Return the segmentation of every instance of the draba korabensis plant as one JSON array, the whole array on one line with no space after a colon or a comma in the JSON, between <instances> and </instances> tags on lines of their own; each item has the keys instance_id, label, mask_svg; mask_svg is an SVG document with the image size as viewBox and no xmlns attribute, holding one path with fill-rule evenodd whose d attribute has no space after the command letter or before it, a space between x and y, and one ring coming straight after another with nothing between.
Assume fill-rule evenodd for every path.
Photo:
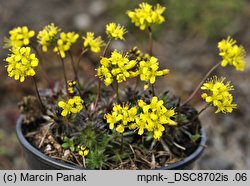
<instances>
[{"instance_id":1,"label":"draba korabensis plant","mask_svg":"<svg viewBox=\"0 0 250 186\"><path fill-rule=\"evenodd\" d=\"M92 32L87 32L82 36L74 32L64 32L52 23L44 27L36 36L39 49L34 46L35 31L31 30L26 26L18 27L9 31L9 37L5 39L5 48L10 48L10 53L5 60L8 76L24 83L30 76L34 83L42 114L50 117L51 131L55 128L63 129L60 143L64 153L60 158L71 163L75 158L75 164L83 167L100 169L105 168L129 168L123 165L145 168L147 166L140 166L143 162L153 168L166 164L164 158L160 160L164 153L157 154L156 149L167 152L168 148L177 147L184 151L186 147L177 143L179 129L186 130L185 126L195 121L200 113L210 106L216 107L215 113L231 113L237 106L233 101L233 96L231 92L234 88L224 77L210 76L212 72L219 67L233 66L237 71L243 71L246 65L244 47L237 45L236 41L229 36L218 43L219 55L223 59L211 68L191 95L184 101L177 104L172 104L170 98L158 95L155 90L155 83L157 79L170 73L170 69L160 69L159 60L153 54L153 35L154 26L159 25L165 22L164 13L166 8L158 4L154 6L147 3L141 3L138 8L126 12L132 23L142 31L148 31L149 39L148 53L142 51L135 47L128 51L110 50L110 44L115 40L124 41L129 31L123 26L118 23L111 22L106 24L106 40ZM50 101L39 93L35 76L42 52L51 52L55 54L61 64L64 83L62 89L53 96ZM89 52L100 53L99 64L96 68L96 74L98 85L94 92L87 94L80 77L80 64L82 56ZM202 92L201 97L206 102L205 107L198 112L194 112L191 118L185 113L188 103L197 93L200 88ZM130 79L136 79L136 91L142 81L144 88L130 97L125 94L132 94L134 89L130 88L127 93L121 84ZM72 47L81 38L81 50L76 62L73 55ZM75 77L69 80L65 63L69 57ZM192 140L197 133L186 132ZM148 156L155 162L158 157L158 163L150 164ZM66 158L65 151L70 151L70 155ZM176 128L178 132L174 133Z\"/></svg>"}]
</instances>

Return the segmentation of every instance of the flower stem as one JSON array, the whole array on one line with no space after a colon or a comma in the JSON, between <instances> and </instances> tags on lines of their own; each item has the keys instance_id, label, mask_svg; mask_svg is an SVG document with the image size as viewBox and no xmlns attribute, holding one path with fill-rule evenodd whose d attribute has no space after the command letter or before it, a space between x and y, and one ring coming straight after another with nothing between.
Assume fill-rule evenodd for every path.
<instances>
[{"instance_id":1,"label":"flower stem","mask_svg":"<svg viewBox=\"0 0 250 186\"><path fill-rule=\"evenodd\" d=\"M204 82L215 69L219 66L221 62L220 62L216 64L206 73L206 74L198 85L189 97L181 104L182 106L188 103L196 94Z\"/></svg>"},{"instance_id":2,"label":"flower stem","mask_svg":"<svg viewBox=\"0 0 250 186\"><path fill-rule=\"evenodd\" d=\"M102 80L98 79L98 90L96 98L94 105L93 112L96 110L97 105L100 98L101 86L101 81Z\"/></svg>"},{"instance_id":3,"label":"flower stem","mask_svg":"<svg viewBox=\"0 0 250 186\"><path fill-rule=\"evenodd\" d=\"M121 155L123 155L124 141L124 137L122 132L121 134L121 147L120 151Z\"/></svg>"},{"instance_id":4,"label":"flower stem","mask_svg":"<svg viewBox=\"0 0 250 186\"><path fill-rule=\"evenodd\" d=\"M134 89L135 92L139 84L140 80L140 79L137 75L135 85L133 89Z\"/></svg>"},{"instance_id":5,"label":"flower stem","mask_svg":"<svg viewBox=\"0 0 250 186\"><path fill-rule=\"evenodd\" d=\"M95 111L99 100L100 99L101 87L101 81L102 80L98 79L98 90L96 98L94 105L93 111ZM111 40L109 40L103 52L103 57L105 57L107 52L108 47L110 46Z\"/></svg>"},{"instance_id":6,"label":"flower stem","mask_svg":"<svg viewBox=\"0 0 250 186\"><path fill-rule=\"evenodd\" d=\"M196 119L198 118L200 114L204 111L210 106L211 106L211 103L207 103L205 107L200 110L197 114L197 115L192 118L191 123Z\"/></svg>"},{"instance_id":7,"label":"flower stem","mask_svg":"<svg viewBox=\"0 0 250 186\"><path fill-rule=\"evenodd\" d=\"M35 87L36 94L40 104L41 110L44 114L45 111L45 108L43 104L39 93L37 84L36 80L34 76L32 76L32 77Z\"/></svg>"},{"instance_id":8,"label":"flower stem","mask_svg":"<svg viewBox=\"0 0 250 186\"><path fill-rule=\"evenodd\" d=\"M69 50L68 54L69 53L71 64L74 72L75 78L75 79L78 83L78 76L75 65L74 64L74 60L71 52Z\"/></svg>"},{"instance_id":9,"label":"flower stem","mask_svg":"<svg viewBox=\"0 0 250 186\"><path fill-rule=\"evenodd\" d=\"M65 82L66 90L67 88L67 79L66 74L64 61L62 57L60 57L61 61L63 74Z\"/></svg>"},{"instance_id":10,"label":"flower stem","mask_svg":"<svg viewBox=\"0 0 250 186\"><path fill-rule=\"evenodd\" d=\"M39 53L36 47L31 43L30 42L30 46L34 49L37 56L41 61L42 66L43 65L43 61L42 61Z\"/></svg>"},{"instance_id":11,"label":"flower stem","mask_svg":"<svg viewBox=\"0 0 250 186\"><path fill-rule=\"evenodd\" d=\"M119 84L116 80L116 91L115 89L116 93L116 100L118 104L120 100L119 99Z\"/></svg>"},{"instance_id":12,"label":"flower stem","mask_svg":"<svg viewBox=\"0 0 250 186\"><path fill-rule=\"evenodd\" d=\"M196 117L197 117L210 106L211 106L211 103L207 103L209 104L205 104L207 105L198 112Z\"/></svg>"},{"instance_id":13,"label":"flower stem","mask_svg":"<svg viewBox=\"0 0 250 186\"><path fill-rule=\"evenodd\" d=\"M80 64L81 56L82 58L83 54L85 54L88 50L89 49L86 49L82 50L82 51L78 57L77 64L76 73L78 77L78 72Z\"/></svg>"},{"instance_id":14,"label":"flower stem","mask_svg":"<svg viewBox=\"0 0 250 186\"><path fill-rule=\"evenodd\" d=\"M42 64L38 66L41 67L41 72L42 70L43 75L47 82L51 90L53 90L53 85L54 83L51 79L46 72L42 58L39 53L36 47L32 44L29 45L34 49L38 59L40 60L38 61Z\"/></svg>"},{"instance_id":15,"label":"flower stem","mask_svg":"<svg viewBox=\"0 0 250 186\"><path fill-rule=\"evenodd\" d=\"M105 57L107 52L107 50L109 47L111 43L111 40L109 40L106 45L103 51L103 57Z\"/></svg>"},{"instance_id":16,"label":"flower stem","mask_svg":"<svg viewBox=\"0 0 250 186\"><path fill-rule=\"evenodd\" d=\"M153 54L153 42L152 33L152 29L149 25L148 27L149 35L149 55L152 56Z\"/></svg>"},{"instance_id":17,"label":"flower stem","mask_svg":"<svg viewBox=\"0 0 250 186\"><path fill-rule=\"evenodd\" d=\"M155 96L155 91L154 84L151 84L152 95Z\"/></svg>"}]
</instances>

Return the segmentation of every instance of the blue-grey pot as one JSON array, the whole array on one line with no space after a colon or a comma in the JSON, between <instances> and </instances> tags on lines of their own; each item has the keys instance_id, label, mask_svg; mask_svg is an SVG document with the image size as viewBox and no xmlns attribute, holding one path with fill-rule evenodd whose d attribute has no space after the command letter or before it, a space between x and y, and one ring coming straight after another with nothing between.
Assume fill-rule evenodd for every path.
<instances>
[{"instance_id":1,"label":"blue-grey pot","mask_svg":"<svg viewBox=\"0 0 250 186\"><path fill-rule=\"evenodd\" d=\"M16 127L16 131L17 137L24 150L24 155L28 165L30 169L37 170L74 170L81 169L81 168L62 161L56 160L46 155L30 144L24 136L22 129L22 117L20 116L17 121ZM207 141L206 134L204 128L201 128L200 132L201 134L201 140L200 140L198 148L191 154L187 157L182 160L177 162L160 168L162 170L175 170L192 169L193 167L193 163L200 157L204 150L206 145L206 139Z\"/></svg>"}]
</instances>

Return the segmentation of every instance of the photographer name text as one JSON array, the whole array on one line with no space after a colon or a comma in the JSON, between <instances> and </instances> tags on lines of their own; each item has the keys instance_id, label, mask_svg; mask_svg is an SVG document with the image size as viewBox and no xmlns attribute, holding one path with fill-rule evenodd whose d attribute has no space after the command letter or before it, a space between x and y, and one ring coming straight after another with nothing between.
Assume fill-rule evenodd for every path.
<instances>
[{"instance_id":1,"label":"photographer name text","mask_svg":"<svg viewBox=\"0 0 250 186\"><path fill-rule=\"evenodd\" d=\"M15 173L9 174L5 173L3 176L3 181L6 183L10 183L10 182L14 183L19 182L86 182L87 180L87 175L83 173L75 174L65 174L60 172L53 174L46 173L40 174L25 173L19 172L21 173Z\"/></svg>"}]
</instances>

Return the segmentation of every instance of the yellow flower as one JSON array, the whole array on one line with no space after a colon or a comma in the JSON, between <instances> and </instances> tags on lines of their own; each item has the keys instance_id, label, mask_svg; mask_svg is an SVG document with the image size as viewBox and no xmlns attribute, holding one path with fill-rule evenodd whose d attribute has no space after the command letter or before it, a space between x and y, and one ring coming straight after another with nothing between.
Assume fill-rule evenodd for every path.
<instances>
[{"instance_id":1,"label":"yellow flower","mask_svg":"<svg viewBox=\"0 0 250 186\"><path fill-rule=\"evenodd\" d=\"M70 98L67 102L61 101L58 102L58 106L62 108L63 109L61 113L62 116L66 116L72 113L75 114L79 112L83 109L83 105L84 101L82 100L80 96L75 96L72 98Z\"/></svg>"},{"instance_id":2,"label":"yellow flower","mask_svg":"<svg viewBox=\"0 0 250 186\"><path fill-rule=\"evenodd\" d=\"M15 80L20 80L18 81L22 82L24 81L26 76L34 76L35 74L35 67L37 67L39 62L40 61L36 58L35 54L31 53L31 48L29 47L15 47L10 50L12 53L4 60L8 63L7 65L7 69L9 77L14 77Z\"/></svg>"},{"instance_id":3,"label":"yellow flower","mask_svg":"<svg viewBox=\"0 0 250 186\"><path fill-rule=\"evenodd\" d=\"M119 83L123 82L124 81L128 78L134 77L138 74L132 71L136 64L136 61L134 60L129 60L126 54L125 56L115 50L114 53L113 51L110 58L103 57L100 61L101 66L97 68L97 75L100 79L104 81L105 85L108 86L115 80Z\"/></svg>"},{"instance_id":4,"label":"yellow flower","mask_svg":"<svg viewBox=\"0 0 250 186\"><path fill-rule=\"evenodd\" d=\"M145 130L152 132L155 139L159 139L162 135L165 128L163 125L166 124L170 126L176 125L176 122L171 119L175 114L174 109L169 109L165 108L163 101L158 99L157 97L153 97L150 104L146 104L143 100L138 100L138 104L139 108L136 106L130 107L126 104L121 105L117 104L114 105L111 113L105 114L105 118L108 124L110 129L114 129L116 126L116 131L122 134L125 130L127 128L131 130L138 130L138 134L141 135L143 134ZM140 112L138 115L138 110L142 110Z\"/></svg>"},{"instance_id":5,"label":"yellow flower","mask_svg":"<svg viewBox=\"0 0 250 186\"><path fill-rule=\"evenodd\" d=\"M137 107L133 106L135 107L128 108L130 107L126 104L121 105L117 104L116 103L113 107L112 113L110 114L105 114L105 119L106 119L110 129L114 129L115 125L117 125L116 127L116 131L120 133L122 133L124 132L126 127L130 129L130 125L133 125L135 120L135 117L137 113Z\"/></svg>"},{"instance_id":6,"label":"yellow flower","mask_svg":"<svg viewBox=\"0 0 250 186\"><path fill-rule=\"evenodd\" d=\"M33 30L29 30L27 26L22 26L24 27L18 27L13 29L9 31L10 37L8 38L4 38L5 42L4 48L5 47L7 48L12 47L20 47L29 45L30 41L31 40L29 39L35 35L35 32Z\"/></svg>"},{"instance_id":7,"label":"yellow flower","mask_svg":"<svg viewBox=\"0 0 250 186\"><path fill-rule=\"evenodd\" d=\"M79 149L78 154L84 157L88 155L89 153L89 149L87 147L80 145L78 145L78 151Z\"/></svg>"},{"instance_id":8,"label":"yellow flower","mask_svg":"<svg viewBox=\"0 0 250 186\"><path fill-rule=\"evenodd\" d=\"M176 122L171 119L175 114L175 110L173 109L168 109L162 104L164 104L163 100L159 100L155 95L151 100L151 104L147 104L142 100L138 100L138 106L142 109L142 113L137 117L136 118L136 128L138 128L138 134L141 135L145 132L143 131L146 130L150 132L153 132L153 136L155 139L159 139L162 135L165 128L166 127L162 126L166 124L170 126L176 125Z\"/></svg>"},{"instance_id":9,"label":"yellow flower","mask_svg":"<svg viewBox=\"0 0 250 186\"><path fill-rule=\"evenodd\" d=\"M97 72L97 76L102 80L103 80L105 85L108 86L111 84L112 84L113 80L112 74L110 73L109 69L103 66L99 66L101 67L98 67Z\"/></svg>"},{"instance_id":10,"label":"yellow flower","mask_svg":"<svg viewBox=\"0 0 250 186\"><path fill-rule=\"evenodd\" d=\"M246 54L245 49L241 46L239 46L237 45L235 40L234 40L230 37L229 37L225 40L223 40L218 43L218 47L220 51L219 55L223 58L222 59L221 66L225 67L226 66L229 64L229 65L233 65L238 71L244 71L246 64L246 59L245 61Z\"/></svg>"},{"instance_id":11,"label":"yellow flower","mask_svg":"<svg viewBox=\"0 0 250 186\"><path fill-rule=\"evenodd\" d=\"M143 2L144 3L139 4L139 8L138 8L133 11L128 11L127 13L133 23L142 30L146 29L145 28L154 24L160 24L164 22L165 20L165 19L162 15L166 8L161 6L158 3L157 5L153 7L153 6L147 3Z\"/></svg>"},{"instance_id":12,"label":"yellow flower","mask_svg":"<svg viewBox=\"0 0 250 186\"><path fill-rule=\"evenodd\" d=\"M217 109L215 113L224 112L222 113L227 113L227 112L231 113L233 109L235 109L237 105L236 104L232 104L233 98L229 91L234 90L233 86L229 84L231 83L230 82L224 83L225 79L226 78L221 78L219 79L215 76L202 85L201 89L206 91L209 93L202 93L201 97L208 103L210 103L214 106L218 108Z\"/></svg>"},{"instance_id":13,"label":"yellow flower","mask_svg":"<svg viewBox=\"0 0 250 186\"><path fill-rule=\"evenodd\" d=\"M44 27L42 31L39 32L37 36L38 42L42 47L42 49L45 53L46 52L48 47L51 45L56 43L57 37L58 32L62 31L52 23Z\"/></svg>"},{"instance_id":14,"label":"yellow flower","mask_svg":"<svg viewBox=\"0 0 250 186\"><path fill-rule=\"evenodd\" d=\"M149 85L149 83L152 84L154 84L157 76L163 76L169 73L169 70L167 69L162 70L158 71L159 65L158 59L154 57L150 57L148 61L141 61L139 64L139 73L141 81L145 81L146 83L144 87L144 89L147 89Z\"/></svg>"},{"instance_id":15,"label":"yellow flower","mask_svg":"<svg viewBox=\"0 0 250 186\"><path fill-rule=\"evenodd\" d=\"M90 48L91 51L96 53L100 52L101 47L105 45L104 41L102 40L100 36L96 37L95 39L94 34L93 32L87 32L86 37L83 37L84 42L83 45L86 48Z\"/></svg>"},{"instance_id":16,"label":"yellow flower","mask_svg":"<svg viewBox=\"0 0 250 186\"><path fill-rule=\"evenodd\" d=\"M74 93L74 89L76 85L76 81L67 81L68 86L68 90L70 94L73 94Z\"/></svg>"},{"instance_id":17,"label":"yellow flower","mask_svg":"<svg viewBox=\"0 0 250 186\"><path fill-rule=\"evenodd\" d=\"M124 40L124 39L123 35L127 32L125 28L119 24L114 23L110 23L106 25L106 34L107 34L109 39L111 40L115 39L113 40Z\"/></svg>"},{"instance_id":18,"label":"yellow flower","mask_svg":"<svg viewBox=\"0 0 250 186\"><path fill-rule=\"evenodd\" d=\"M67 57L66 56L65 52L69 51L73 43L74 44L76 42L79 36L77 33L73 32L67 32L69 33L62 32L60 35L60 39L57 40L57 45L54 49L54 53L55 52L63 58Z\"/></svg>"}]
</instances>

